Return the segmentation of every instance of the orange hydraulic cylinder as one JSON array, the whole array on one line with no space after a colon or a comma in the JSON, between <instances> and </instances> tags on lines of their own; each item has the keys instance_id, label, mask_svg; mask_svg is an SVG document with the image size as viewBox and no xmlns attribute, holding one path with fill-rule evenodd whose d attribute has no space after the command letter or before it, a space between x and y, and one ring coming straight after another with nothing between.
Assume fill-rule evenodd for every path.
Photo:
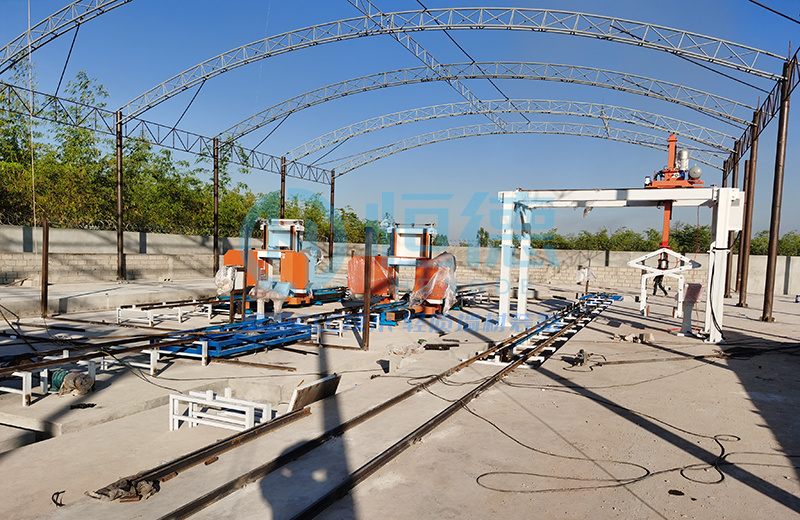
<instances>
[{"instance_id":1,"label":"orange hydraulic cylinder","mask_svg":"<svg viewBox=\"0 0 800 520\"><path fill-rule=\"evenodd\" d=\"M388 265L388 257L384 256L376 256L372 257L371 276L371 292L372 296L393 296L393 293L396 281L396 270ZM351 292L355 294L364 294L364 264L365 260L363 256L353 256L348 263L348 287Z\"/></svg>"}]
</instances>

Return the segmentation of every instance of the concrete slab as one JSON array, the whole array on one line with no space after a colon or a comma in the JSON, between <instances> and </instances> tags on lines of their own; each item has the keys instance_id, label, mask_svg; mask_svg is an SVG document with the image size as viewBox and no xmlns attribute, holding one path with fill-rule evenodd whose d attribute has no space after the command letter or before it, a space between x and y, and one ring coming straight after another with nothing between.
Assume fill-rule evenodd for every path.
<instances>
[{"instance_id":1,"label":"concrete slab","mask_svg":"<svg viewBox=\"0 0 800 520\"><path fill-rule=\"evenodd\" d=\"M57 284L48 287L48 313L52 315L111 309L124 305L154 303L215 296L216 290L212 278L196 280L186 280L166 282L98 282L78 284ZM7 286L0 289L0 302L8 313L21 317L41 316L41 287L29 287Z\"/></svg>"},{"instance_id":2,"label":"concrete slab","mask_svg":"<svg viewBox=\"0 0 800 520\"><path fill-rule=\"evenodd\" d=\"M800 516L800 479L795 468L800 448L800 419L794 414L800 305L779 296L774 310L778 323L760 323L760 309L725 306L726 345L713 345L670 333L681 324L671 315L672 299L652 299L650 317L641 316L630 292L580 332L538 370L520 370L486 393L463 411L379 471L320 517L325 518L441 518L528 517L534 507L540 517L577 518L739 518ZM160 492L148 500L133 504L101 503L81 495L227 435L211 428L182 428L169 436L166 409L156 401L169 392L122 371L88 399L104 404L101 409L63 410L71 398L47 397L19 413L19 396L0 396L0 411L9 412L5 397L11 397L16 415L62 423L63 435L0 455L0 475L6 492L0 513L18 518L156 518L271 459L311 437L409 388L418 378L440 372L477 348L477 337L432 320L372 332L370 352L297 346L308 354L273 350L242 358L260 363L286 363L298 369L293 373L218 364L201 367L198 361L177 359L153 382L177 389L231 386L238 397L285 405L294 386L334 371L344 373L339 394L312 406L312 416L230 452L210 466L198 466L165 483ZM493 366L479 365L355 429L308 456L206 509L198 518L286 518L442 408L471 384L493 372ZM389 345L416 343L419 339L440 342L447 337L459 340L451 350L418 353L392 373L383 373ZM573 367L571 361L580 348L591 355L590 360L634 363ZM652 333L650 344L618 341L616 335ZM466 309L484 319L497 311L493 304ZM56 509L49 500L53 491L65 489L65 507ZM496 332L478 319L475 332L492 339ZM48 475L30 470L31 461L48 461ZM552 309L546 301L529 304L530 313ZM720 351L734 353L736 357L696 359ZM575 295L572 286L553 294ZM134 411L141 403L152 403L153 408Z\"/></svg>"},{"instance_id":3,"label":"concrete slab","mask_svg":"<svg viewBox=\"0 0 800 520\"><path fill-rule=\"evenodd\" d=\"M0 424L0 454L36 442L36 432L4 424Z\"/></svg>"}]
</instances>

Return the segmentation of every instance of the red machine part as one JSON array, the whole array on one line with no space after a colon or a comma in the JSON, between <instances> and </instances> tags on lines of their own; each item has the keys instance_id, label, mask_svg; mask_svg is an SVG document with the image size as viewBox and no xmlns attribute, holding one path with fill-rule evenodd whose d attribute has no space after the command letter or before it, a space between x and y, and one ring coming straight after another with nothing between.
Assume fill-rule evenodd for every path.
<instances>
[{"instance_id":1,"label":"red machine part","mask_svg":"<svg viewBox=\"0 0 800 520\"><path fill-rule=\"evenodd\" d=\"M371 295L378 296L393 297L396 282L396 270L388 265L388 257L384 256L372 256L371 277ZM348 289L355 294L364 294L364 272L365 260L363 256L353 256L348 263Z\"/></svg>"}]
</instances>

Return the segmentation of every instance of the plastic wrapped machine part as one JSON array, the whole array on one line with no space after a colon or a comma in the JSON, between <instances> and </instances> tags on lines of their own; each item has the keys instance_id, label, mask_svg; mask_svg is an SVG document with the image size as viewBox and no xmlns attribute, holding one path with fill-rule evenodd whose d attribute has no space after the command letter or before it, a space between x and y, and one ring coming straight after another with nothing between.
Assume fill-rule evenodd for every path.
<instances>
[{"instance_id":1,"label":"plastic wrapped machine part","mask_svg":"<svg viewBox=\"0 0 800 520\"><path fill-rule=\"evenodd\" d=\"M236 271L234 267L230 266L222 266L217 272L215 276L215 284L217 288L217 295L221 295L230 293L234 286L234 279Z\"/></svg>"},{"instance_id":2,"label":"plastic wrapped machine part","mask_svg":"<svg viewBox=\"0 0 800 520\"><path fill-rule=\"evenodd\" d=\"M371 294L374 296L392 296L394 292L396 280L396 274L395 269L388 265L388 257L384 256L372 256L371 279ZM355 294L364 294L364 272L365 260L363 256L357 257L353 256L348 263L348 289Z\"/></svg>"},{"instance_id":3,"label":"plastic wrapped machine part","mask_svg":"<svg viewBox=\"0 0 800 520\"><path fill-rule=\"evenodd\" d=\"M272 301L274 314L277 316L281 311L285 301L289 296L291 286L291 282L280 282L265 280L261 280L249 291L249 297L259 300L268 300Z\"/></svg>"},{"instance_id":4,"label":"plastic wrapped machine part","mask_svg":"<svg viewBox=\"0 0 800 520\"><path fill-rule=\"evenodd\" d=\"M415 276L415 290L410 298L409 305L414 306L426 302L443 304L443 313L447 314L455 304L457 283L455 275L456 265L456 260L453 254L445 252L430 260L420 260L417 265Z\"/></svg>"}]
</instances>

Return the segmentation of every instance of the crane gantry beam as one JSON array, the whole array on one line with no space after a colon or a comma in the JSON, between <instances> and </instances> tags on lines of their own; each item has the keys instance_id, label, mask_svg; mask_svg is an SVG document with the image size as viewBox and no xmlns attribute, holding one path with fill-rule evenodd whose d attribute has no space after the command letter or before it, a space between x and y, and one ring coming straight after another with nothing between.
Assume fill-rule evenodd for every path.
<instances>
[{"instance_id":1,"label":"crane gantry beam","mask_svg":"<svg viewBox=\"0 0 800 520\"><path fill-rule=\"evenodd\" d=\"M102 14L127 3L132 0L77 0L52 14L12 40L0 50L0 74L11 68L22 59L27 56L29 40L31 52L84 23Z\"/></svg>"},{"instance_id":2,"label":"crane gantry beam","mask_svg":"<svg viewBox=\"0 0 800 520\"><path fill-rule=\"evenodd\" d=\"M422 146L461 138L491 135L514 134L557 134L605 139L643 146L661 150L665 148L663 136L656 136L644 133L611 127L574 123L530 122L522 123L510 123L504 128L491 124L482 124L458 127L427 133L409 138L350 157L334 166L337 178L367 164L394 154ZM710 162L714 159L722 160L722 156L687 146L695 161L721 170L721 167Z\"/></svg>"},{"instance_id":3,"label":"crane gantry beam","mask_svg":"<svg viewBox=\"0 0 800 520\"><path fill-rule=\"evenodd\" d=\"M172 77L135 98L120 108L126 118L135 117L170 98L208 79L247 64L269 57L317 45L362 37L401 32L436 30L492 29L543 32L594 38L658 50L732 69L772 80L780 80L781 74L768 71L782 65L784 58L777 54L713 37L652 24L599 15L542 9L516 8L485 8L477 7L416 10L375 15L384 22L380 23L367 16L325 23L287 32L237 47L200 63Z\"/></svg>"},{"instance_id":4,"label":"crane gantry beam","mask_svg":"<svg viewBox=\"0 0 800 520\"><path fill-rule=\"evenodd\" d=\"M564 82L612 89L650 97L677 104L725 120L741 130L749 125L754 107L728 98L666 81L620 72L589 67L559 64L520 62L478 62L448 64L444 65L444 74L434 75L426 66L388 71L350 79L303 93L269 107L235 124L218 135L221 141L235 140L290 114L334 99L383 88L443 80L447 78L538 80Z\"/></svg>"},{"instance_id":5,"label":"crane gantry beam","mask_svg":"<svg viewBox=\"0 0 800 520\"><path fill-rule=\"evenodd\" d=\"M288 160L299 160L322 149L342 142L356 136L402 124L447 117L481 114L483 110L498 113L532 113L588 117L640 126L671 134L673 133L724 152L731 153L733 149L724 145L725 140L733 141L733 137L714 130L657 114L617 106L575 101L509 99L502 100L486 100L479 109L466 102L443 104L416 108L375 117L334 130L301 145L284 154Z\"/></svg>"}]
</instances>

